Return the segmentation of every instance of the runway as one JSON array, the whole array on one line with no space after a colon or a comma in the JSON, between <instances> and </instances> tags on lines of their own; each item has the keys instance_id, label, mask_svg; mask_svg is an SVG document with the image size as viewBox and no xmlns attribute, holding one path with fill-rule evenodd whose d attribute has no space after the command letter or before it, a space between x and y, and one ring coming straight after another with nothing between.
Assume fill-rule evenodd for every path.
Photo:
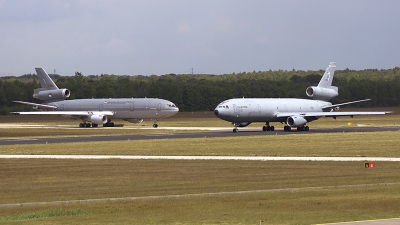
<instances>
[{"instance_id":1,"label":"runway","mask_svg":"<svg viewBox=\"0 0 400 225\"><path fill-rule=\"evenodd\" d=\"M296 131L287 132L282 129L277 129L274 131L260 131L260 129L250 128L241 128L238 133L232 132L232 128L202 128L210 132L193 132L189 133L188 130L195 130L199 128L163 127L165 128L160 128L160 134L120 135L105 135L93 136L89 135L79 136L45 137L31 138L10 138L0 139L0 145L31 144L45 144L56 143L79 142L116 141L127 140L148 140L152 139L195 138L229 137L236 136L254 136L277 135L297 135L306 134L329 133L361 132L372 132L395 131L399 131L400 127L396 126L380 127L375 127L362 126L358 127L350 127L328 128L314 128L307 132L301 131L300 132ZM182 133L168 133L168 130L182 130ZM119 129L136 129L134 128L116 128ZM88 128L79 128L83 130ZM109 128L100 128L104 130ZM58 128L62 130L66 128ZM88 133L90 133L90 129L88 129ZM138 129L144 129L139 127Z\"/></svg>"}]
</instances>

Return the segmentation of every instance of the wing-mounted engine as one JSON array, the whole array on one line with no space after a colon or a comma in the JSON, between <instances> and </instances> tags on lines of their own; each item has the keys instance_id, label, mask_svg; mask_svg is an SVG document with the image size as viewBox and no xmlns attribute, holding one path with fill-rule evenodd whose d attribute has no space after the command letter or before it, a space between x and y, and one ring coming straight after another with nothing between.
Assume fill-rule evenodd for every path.
<instances>
[{"instance_id":1,"label":"wing-mounted engine","mask_svg":"<svg viewBox=\"0 0 400 225\"><path fill-rule=\"evenodd\" d=\"M34 92L33 97L38 99L46 101L53 100L58 100L68 98L70 95L70 91L67 89L53 89L49 90L41 88L37 89L35 89Z\"/></svg>"},{"instance_id":2,"label":"wing-mounted engine","mask_svg":"<svg viewBox=\"0 0 400 225\"><path fill-rule=\"evenodd\" d=\"M291 127L297 127L305 125L307 122L307 121L304 117L298 116L290 116L292 117L288 117L286 121L287 125Z\"/></svg>"},{"instance_id":3,"label":"wing-mounted engine","mask_svg":"<svg viewBox=\"0 0 400 225\"><path fill-rule=\"evenodd\" d=\"M107 123L107 116L99 114L93 114L95 115L91 115L90 118L89 118L92 123L97 124L103 124Z\"/></svg>"},{"instance_id":4,"label":"wing-mounted engine","mask_svg":"<svg viewBox=\"0 0 400 225\"><path fill-rule=\"evenodd\" d=\"M245 127L251 124L251 122L237 122L235 123L236 122L232 123L235 127Z\"/></svg>"},{"instance_id":5,"label":"wing-mounted engine","mask_svg":"<svg viewBox=\"0 0 400 225\"><path fill-rule=\"evenodd\" d=\"M313 86L311 86L307 88L306 91L307 96L311 97L315 100L328 100L332 99L337 96L338 96L338 88L335 86L331 86L328 88L319 87Z\"/></svg>"},{"instance_id":6,"label":"wing-mounted engine","mask_svg":"<svg viewBox=\"0 0 400 225\"><path fill-rule=\"evenodd\" d=\"M143 122L143 119L135 119L131 118L133 119L125 119L125 121L127 121L131 123L139 123Z\"/></svg>"}]
</instances>

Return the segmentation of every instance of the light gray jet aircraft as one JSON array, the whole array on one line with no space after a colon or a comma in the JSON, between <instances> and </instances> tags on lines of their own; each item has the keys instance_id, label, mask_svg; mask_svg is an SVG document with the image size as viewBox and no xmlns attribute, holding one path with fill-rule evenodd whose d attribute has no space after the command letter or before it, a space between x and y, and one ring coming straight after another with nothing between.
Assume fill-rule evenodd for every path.
<instances>
[{"instance_id":1,"label":"light gray jet aircraft","mask_svg":"<svg viewBox=\"0 0 400 225\"><path fill-rule=\"evenodd\" d=\"M13 102L29 105L40 111L26 112L14 112L15 114L32 115L56 115L73 119L79 119L83 121L78 127L96 127L101 124L106 127L114 127L113 119L120 119L134 123L140 123L145 119L150 119L154 121L153 127L158 128L157 119L169 117L179 112L178 107L173 103L164 99L150 98L130 98L96 99L85 99L63 100L71 95L69 89L59 89L43 68L35 68L41 87L34 90L33 97L45 101L43 104L38 104L29 102L15 101ZM88 123L89 120L92 124Z\"/></svg>"},{"instance_id":2,"label":"light gray jet aircraft","mask_svg":"<svg viewBox=\"0 0 400 225\"><path fill-rule=\"evenodd\" d=\"M231 99L221 102L214 110L215 115L221 119L231 122L234 126L233 132L238 132L237 127L243 127L247 126L253 122L264 122L267 124L263 127L263 131L274 131L275 127L268 124L271 122L277 122L286 123L284 130L289 132L293 128L297 128L297 131L308 131L309 127L305 124L318 119L321 117L332 117L335 119L339 116L374 115L381 115L391 112L337 112L340 106L370 100L370 99L355 101L332 105L328 100L332 99L338 95L338 88L331 85L337 63L331 62L321 79L318 86L311 86L306 89L307 96L312 97L314 100L291 98L243 98Z\"/></svg>"}]
</instances>

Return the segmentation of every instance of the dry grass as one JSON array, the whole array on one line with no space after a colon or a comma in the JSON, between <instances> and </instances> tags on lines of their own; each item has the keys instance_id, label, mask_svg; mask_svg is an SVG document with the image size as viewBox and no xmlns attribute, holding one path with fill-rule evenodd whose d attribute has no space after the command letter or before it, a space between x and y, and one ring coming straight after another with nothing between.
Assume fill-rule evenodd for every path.
<instances>
[{"instance_id":1,"label":"dry grass","mask_svg":"<svg viewBox=\"0 0 400 225\"><path fill-rule=\"evenodd\" d=\"M332 186L397 182L400 175L400 165L396 163L378 163L375 169L365 169L362 162L254 162L232 161L180 161L158 160L1 160L0 187L0 203L28 202L119 197L123 197L218 192L281 189L279 188ZM283 191L230 195L140 200L130 201L42 206L7 207L0 210L0 222L25 221L33 224L54 223L80 223L179 224L257 224L261 219L267 224L302 224L391 217L397 216L400 209L399 184L386 186L331 188L313 190Z\"/></svg>"}]
</instances>

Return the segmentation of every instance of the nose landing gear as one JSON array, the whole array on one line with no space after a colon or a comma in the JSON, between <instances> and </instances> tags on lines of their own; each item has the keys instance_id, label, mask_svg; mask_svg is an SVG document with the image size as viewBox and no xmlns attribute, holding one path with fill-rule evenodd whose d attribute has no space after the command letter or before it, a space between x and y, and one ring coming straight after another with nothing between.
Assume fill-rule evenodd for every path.
<instances>
[{"instance_id":1,"label":"nose landing gear","mask_svg":"<svg viewBox=\"0 0 400 225\"><path fill-rule=\"evenodd\" d=\"M152 119L153 123L154 121L153 128L158 128L158 124L157 123L158 119Z\"/></svg>"}]
</instances>

